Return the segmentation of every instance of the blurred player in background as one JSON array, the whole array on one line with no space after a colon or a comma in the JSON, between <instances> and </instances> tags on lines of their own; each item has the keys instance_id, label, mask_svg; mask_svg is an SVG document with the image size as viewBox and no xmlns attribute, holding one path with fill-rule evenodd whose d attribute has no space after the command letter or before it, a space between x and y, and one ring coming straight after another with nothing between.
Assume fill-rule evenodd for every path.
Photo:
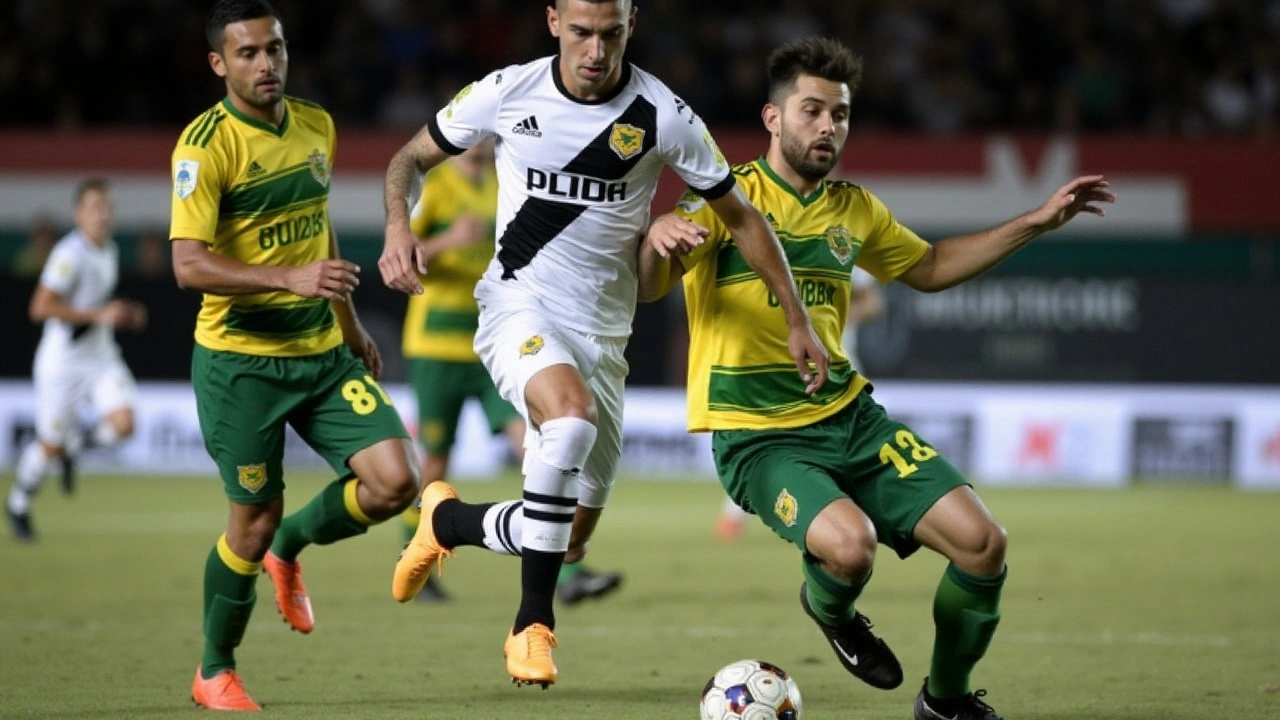
<instances>
[{"instance_id":1,"label":"blurred player in background","mask_svg":"<svg viewBox=\"0 0 1280 720\"><path fill-rule=\"evenodd\" d=\"M426 262L409 226L407 199L415 177L488 137L495 136L499 184L498 251L476 288L481 314L474 346L504 398L520 409L534 435L525 458L520 534L508 527L516 502L464 504L447 481L424 486L420 527L398 561L392 578L392 596L403 603L414 598L431 571L458 546L471 545L514 554L510 541L520 537L521 600L504 647L507 671L517 684L553 685L558 675L551 653L556 644L554 597L561 562L580 558L606 504L622 452L623 386L628 368L624 353L636 306L636 255L663 166L668 165L724 217L748 262L775 291L789 324L794 371L814 390L826 381L827 353L815 336L773 232L737 187L726 161L700 118L656 77L624 61L625 48L635 26L636 10L629 0L558 0L545 8L547 27L559 43L559 54L503 68L463 88L387 165L385 246L378 265L389 288L419 294Z\"/></svg>"},{"instance_id":2,"label":"blurred player in background","mask_svg":"<svg viewBox=\"0 0 1280 720\"><path fill-rule=\"evenodd\" d=\"M857 350L858 330L861 325L878 317L884 312L885 304L884 293L875 277L860 267L854 266L851 277L849 312L842 338L842 346L853 369L861 374L863 370ZM735 542L741 535L748 513L736 504L731 497L725 496L715 526L716 537L725 542Z\"/></svg>"},{"instance_id":3,"label":"blurred player in background","mask_svg":"<svg viewBox=\"0 0 1280 720\"><path fill-rule=\"evenodd\" d=\"M790 373L786 329L769 288L755 281L723 282L748 274L725 227L698 196L686 193L675 212L654 221L640 255L640 298L658 299L683 277L690 331L688 415L690 431L712 431L715 464L727 494L802 552L801 606L822 631L846 671L875 687L889 689L902 684L902 666L854 604L871 576L878 541L906 558L923 544L949 559L934 597L935 640L929 674L914 703L914 720L1001 720L970 685L970 674L995 635L1006 574L1006 534L962 475L907 426L890 418L871 396L871 386L840 353L833 357L828 385L810 397ZM774 219L817 330L830 346L837 346L847 320L853 264L861 265L883 283L897 278L918 291L940 291L980 274L1040 235L1060 227L1081 212L1103 215L1100 203L1115 201L1103 176L1079 176L1055 191L1042 206L988 230L928 243L899 223L877 197L853 183L827 179L847 141L852 96L861 78L862 61L837 40L810 37L778 47L768 60L770 96L761 116L772 138L766 156L733 169L754 203Z\"/></svg>"},{"instance_id":4,"label":"blurred player in background","mask_svg":"<svg viewBox=\"0 0 1280 720\"><path fill-rule=\"evenodd\" d=\"M364 534L370 526L399 515L415 499L418 477L416 454L399 415L376 379L382 367L378 349L358 319L350 297L358 284L359 267L341 258L328 213L331 165L337 147L333 120L319 105L284 95L289 60L282 26L273 8L263 0L218 0L205 21L210 66L225 83L226 97L192 122L180 136L172 156L171 240L173 269L179 286L203 293L192 358L192 382L205 446L219 469L229 507L228 526L208 553L204 571L203 654L192 684L192 700L213 710L260 710L237 674L234 652L244 636L255 603L257 575L264 569L274 583L276 607L292 629L308 634L316 624L297 558L308 545L325 545ZM338 477L305 505L284 518L283 459L286 423L331 466Z\"/></svg>"},{"instance_id":5,"label":"blurred player in background","mask_svg":"<svg viewBox=\"0 0 1280 720\"><path fill-rule=\"evenodd\" d=\"M75 228L56 243L40 275L29 306L30 320L45 324L34 362L36 434L19 455L14 484L7 498L6 511L15 538L30 541L35 534L30 515L31 503L52 464L62 458L64 464L64 489L71 491L73 454L81 447L79 413L87 403L99 417L88 441L95 447L112 447L133 434L136 385L114 339L115 329L143 330L148 314L140 303L112 298L119 275L118 249L111 236L114 214L108 183L99 177L81 181L74 193L73 215Z\"/></svg>"},{"instance_id":6,"label":"blurred player in background","mask_svg":"<svg viewBox=\"0 0 1280 720\"><path fill-rule=\"evenodd\" d=\"M411 230L422 242L429 273L420 277L424 293L410 296L403 331L402 348L418 407L418 436L426 454L422 469L423 485L446 479L463 405L471 397L479 402L491 432L507 436L513 457L523 460L526 423L513 406L501 397L473 347L480 312L474 296L475 285L494 256L494 228L497 204L497 176L494 168L493 139L482 142L432 169L425 177L420 195L410 214ZM556 593L566 605L606 594L618 587L623 577L617 573L597 574L583 567L581 561L562 564ZM416 598L422 601L443 601L449 598L437 578L431 575ZM404 543L410 542L418 526L420 513L415 506L403 514ZM515 528L514 548L519 548L519 528ZM519 505L510 512L520 515Z\"/></svg>"}]
</instances>

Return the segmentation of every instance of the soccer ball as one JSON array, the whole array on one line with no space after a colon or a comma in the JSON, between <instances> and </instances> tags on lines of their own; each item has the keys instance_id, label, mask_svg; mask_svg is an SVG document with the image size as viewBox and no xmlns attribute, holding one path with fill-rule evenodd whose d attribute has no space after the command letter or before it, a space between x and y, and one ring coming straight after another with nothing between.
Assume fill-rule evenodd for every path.
<instances>
[{"instance_id":1,"label":"soccer ball","mask_svg":"<svg viewBox=\"0 0 1280 720\"><path fill-rule=\"evenodd\" d=\"M802 713L801 695L795 681L782 669L768 662L747 659L733 662L719 669L706 684L702 692L700 704L700 716L702 720L800 720Z\"/></svg>"}]
</instances>

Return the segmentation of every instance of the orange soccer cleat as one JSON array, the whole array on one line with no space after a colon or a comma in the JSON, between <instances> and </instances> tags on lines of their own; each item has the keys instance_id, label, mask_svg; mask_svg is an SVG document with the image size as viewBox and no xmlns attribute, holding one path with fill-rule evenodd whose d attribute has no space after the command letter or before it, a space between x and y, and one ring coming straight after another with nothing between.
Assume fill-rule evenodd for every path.
<instances>
[{"instance_id":1,"label":"orange soccer cleat","mask_svg":"<svg viewBox=\"0 0 1280 720\"><path fill-rule=\"evenodd\" d=\"M237 673L233 670L224 670L207 679L203 678L200 669L198 668L192 685L191 696L195 704L206 709L220 711L261 711L262 707L247 694Z\"/></svg>"},{"instance_id":2,"label":"orange soccer cleat","mask_svg":"<svg viewBox=\"0 0 1280 720\"><path fill-rule=\"evenodd\" d=\"M551 656L551 649L557 646L557 641L553 632L544 624L534 623L518 633L510 634L504 644L504 653L508 673L512 678L513 683L520 685L540 684L545 689L557 680L558 672Z\"/></svg>"},{"instance_id":3,"label":"orange soccer cleat","mask_svg":"<svg viewBox=\"0 0 1280 720\"><path fill-rule=\"evenodd\" d=\"M444 481L436 481L427 485L422 494L419 523L414 536L405 546L398 559L393 574L392 595L399 602L407 602L414 599L423 588L432 570L439 565L442 569L444 558L454 556L453 552L440 546L433 531L432 518L435 510L442 501L459 498L453 486Z\"/></svg>"},{"instance_id":4,"label":"orange soccer cleat","mask_svg":"<svg viewBox=\"0 0 1280 720\"><path fill-rule=\"evenodd\" d=\"M270 576L275 588L275 603L280 614L293 630L306 634L311 632L315 626L314 616L308 594L302 579L300 564L296 561L290 563L282 560L269 550L262 562L263 569Z\"/></svg>"}]
</instances>

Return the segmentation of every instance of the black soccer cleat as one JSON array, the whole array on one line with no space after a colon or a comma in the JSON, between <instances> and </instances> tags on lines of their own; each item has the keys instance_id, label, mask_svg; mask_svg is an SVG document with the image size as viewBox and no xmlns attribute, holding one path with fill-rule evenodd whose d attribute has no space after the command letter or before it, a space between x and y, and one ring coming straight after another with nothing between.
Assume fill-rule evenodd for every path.
<instances>
[{"instance_id":1,"label":"black soccer cleat","mask_svg":"<svg viewBox=\"0 0 1280 720\"><path fill-rule=\"evenodd\" d=\"M437 577L433 576L429 576L425 584L415 597L415 601L428 604L434 604L451 602L453 598L450 594L445 591Z\"/></svg>"},{"instance_id":2,"label":"black soccer cleat","mask_svg":"<svg viewBox=\"0 0 1280 720\"><path fill-rule=\"evenodd\" d=\"M564 605L573 605L585 600L603 597L619 588L623 579L623 575L617 572L601 573L597 574L583 567L574 575L563 582L557 584L556 591L559 598Z\"/></svg>"},{"instance_id":3,"label":"black soccer cleat","mask_svg":"<svg viewBox=\"0 0 1280 720\"><path fill-rule=\"evenodd\" d=\"M61 474L60 476L62 492L66 495L71 495L75 493L77 477L76 468L76 461L74 457L64 454L61 459Z\"/></svg>"},{"instance_id":4,"label":"black soccer cleat","mask_svg":"<svg viewBox=\"0 0 1280 720\"><path fill-rule=\"evenodd\" d=\"M957 698L941 699L934 698L927 693L927 680L917 697L914 706L914 720L1005 720L993 708L981 700L988 692L983 688Z\"/></svg>"},{"instance_id":5,"label":"black soccer cleat","mask_svg":"<svg viewBox=\"0 0 1280 720\"><path fill-rule=\"evenodd\" d=\"M6 515L8 518L14 538L19 541L24 542L30 542L35 540L35 534L29 513L23 513L19 514L12 511L6 504Z\"/></svg>"},{"instance_id":6,"label":"black soccer cleat","mask_svg":"<svg viewBox=\"0 0 1280 720\"><path fill-rule=\"evenodd\" d=\"M871 632L872 625L868 618L857 612L853 618L837 627L826 626L813 612L807 598L807 583L802 583L800 593L801 604L805 612L819 627L847 671L859 679L876 688L889 690L900 686L903 681L903 670L898 660L886 643Z\"/></svg>"}]
</instances>

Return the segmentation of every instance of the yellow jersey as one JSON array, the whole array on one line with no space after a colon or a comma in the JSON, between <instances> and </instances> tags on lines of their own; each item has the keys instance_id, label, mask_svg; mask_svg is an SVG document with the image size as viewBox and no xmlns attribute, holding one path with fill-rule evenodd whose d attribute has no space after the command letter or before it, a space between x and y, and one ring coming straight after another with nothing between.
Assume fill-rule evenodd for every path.
<instances>
[{"instance_id":1,"label":"yellow jersey","mask_svg":"<svg viewBox=\"0 0 1280 720\"><path fill-rule=\"evenodd\" d=\"M810 196L801 196L760 159L732 169L741 188L772 225L789 261L799 297L808 309L815 332L831 354L829 382L809 397L788 350L788 327L778 300L748 265L717 215L702 199L690 192L679 201L676 212L710 229L705 242L680 260L686 269L683 279L690 337L687 389L689 431L790 428L809 425L832 415L850 403L868 382L854 371L840 344L850 302L852 270L856 264L887 284L920 260L929 244L897 222L886 206L869 191L846 181L826 180Z\"/></svg>"},{"instance_id":2,"label":"yellow jersey","mask_svg":"<svg viewBox=\"0 0 1280 720\"><path fill-rule=\"evenodd\" d=\"M464 362L479 362L473 346L479 313L473 289L495 254L494 242L490 241L442 251L431 259L428 274L420 278L424 289L422 295L410 296L402 334L402 351L405 357ZM427 238L446 229L458 218L465 215L478 216L487 222L490 240L494 231L498 192L496 172L490 167L479 182L472 181L452 162L445 162L432 169L424 180L420 197L411 214L411 229L419 238Z\"/></svg>"},{"instance_id":3,"label":"yellow jersey","mask_svg":"<svg viewBox=\"0 0 1280 720\"><path fill-rule=\"evenodd\" d=\"M173 188L170 238L207 242L212 252L252 265L299 266L330 257L330 236L327 203L337 136L330 115L317 104L287 96L284 120L279 128L245 116L226 99L199 116L182 133L172 155ZM295 357L321 353L342 343L342 334L328 300L300 297L285 290L259 294L232 296L204 294L196 325L195 342L210 349L277 357Z\"/></svg>"}]
</instances>

